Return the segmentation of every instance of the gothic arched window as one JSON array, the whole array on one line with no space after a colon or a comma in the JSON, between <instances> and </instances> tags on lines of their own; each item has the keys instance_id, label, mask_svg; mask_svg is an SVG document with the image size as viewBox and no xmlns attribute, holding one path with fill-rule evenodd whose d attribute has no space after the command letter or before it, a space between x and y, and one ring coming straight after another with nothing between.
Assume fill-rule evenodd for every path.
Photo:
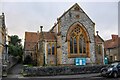
<instances>
[{"instance_id":1,"label":"gothic arched window","mask_svg":"<svg viewBox=\"0 0 120 80\"><path fill-rule=\"evenodd\" d=\"M82 26L76 25L76 26L74 29L73 27L69 34L69 36L70 36L68 40L69 40L69 45L68 49L70 50L68 50L70 54L68 55L71 57L78 57L82 55L85 56L89 56L89 46L88 37L86 35L87 33L80 27Z\"/></svg>"}]
</instances>

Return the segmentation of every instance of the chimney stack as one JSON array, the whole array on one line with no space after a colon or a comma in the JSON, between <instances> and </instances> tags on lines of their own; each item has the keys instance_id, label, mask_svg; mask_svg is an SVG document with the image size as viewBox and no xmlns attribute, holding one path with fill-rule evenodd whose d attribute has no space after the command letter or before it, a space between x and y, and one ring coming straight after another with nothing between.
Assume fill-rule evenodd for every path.
<instances>
[{"instance_id":1,"label":"chimney stack","mask_svg":"<svg viewBox=\"0 0 120 80\"><path fill-rule=\"evenodd\" d=\"M42 30L43 26L40 26L40 30L42 33Z\"/></svg>"},{"instance_id":2,"label":"chimney stack","mask_svg":"<svg viewBox=\"0 0 120 80\"><path fill-rule=\"evenodd\" d=\"M96 31L96 32L98 36L99 31Z\"/></svg>"},{"instance_id":3,"label":"chimney stack","mask_svg":"<svg viewBox=\"0 0 120 80\"><path fill-rule=\"evenodd\" d=\"M112 34L112 40L114 41L118 39L118 35L116 35Z\"/></svg>"}]
</instances>

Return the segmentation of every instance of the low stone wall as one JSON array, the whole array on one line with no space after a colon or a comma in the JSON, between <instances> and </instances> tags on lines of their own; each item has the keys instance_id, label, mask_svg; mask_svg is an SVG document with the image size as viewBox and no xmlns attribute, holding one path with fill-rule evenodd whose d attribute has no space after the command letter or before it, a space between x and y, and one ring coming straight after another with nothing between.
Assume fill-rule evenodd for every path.
<instances>
[{"instance_id":1,"label":"low stone wall","mask_svg":"<svg viewBox=\"0 0 120 80\"><path fill-rule=\"evenodd\" d=\"M56 66L52 67L54 66L50 67L24 67L23 71L23 75L26 76L47 76L58 75L62 75L77 74L92 73L96 73L100 72L101 68L105 67L107 65L102 66L104 65L100 65L98 66Z\"/></svg>"}]
</instances>

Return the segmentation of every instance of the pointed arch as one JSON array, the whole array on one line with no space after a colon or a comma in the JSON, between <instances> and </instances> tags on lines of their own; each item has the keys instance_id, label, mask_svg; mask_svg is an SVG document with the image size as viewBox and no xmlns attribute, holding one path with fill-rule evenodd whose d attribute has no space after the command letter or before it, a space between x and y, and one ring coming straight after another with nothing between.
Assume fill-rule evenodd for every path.
<instances>
[{"instance_id":1,"label":"pointed arch","mask_svg":"<svg viewBox=\"0 0 120 80\"><path fill-rule=\"evenodd\" d=\"M89 34L87 30L84 25L79 22L78 20L77 22L73 23L68 29L66 36L66 41L70 40L70 34L75 27L78 26L82 29L85 35L88 39L89 42L91 42L90 39Z\"/></svg>"},{"instance_id":2,"label":"pointed arch","mask_svg":"<svg viewBox=\"0 0 120 80\"><path fill-rule=\"evenodd\" d=\"M74 23L73 26L72 24L68 30L67 34L66 39L68 43L68 57L89 57L90 54L89 51L90 53L89 48L89 44L90 42L89 35L86 29L83 25L78 22Z\"/></svg>"}]
</instances>

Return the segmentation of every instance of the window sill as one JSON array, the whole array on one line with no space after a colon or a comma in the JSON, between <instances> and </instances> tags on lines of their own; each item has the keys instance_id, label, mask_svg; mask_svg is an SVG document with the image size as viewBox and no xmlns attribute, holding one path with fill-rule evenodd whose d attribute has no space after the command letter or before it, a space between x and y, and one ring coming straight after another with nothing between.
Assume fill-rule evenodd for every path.
<instances>
[{"instance_id":1,"label":"window sill","mask_svg":"<svg viewBox=\"0 0 120 80\"><path fill-rule=\"evenodd\" d=\"M79 58L77 57L82 58L84 57L85 58L89 56L86 54L68 54L68 58Z\"/></svg>"}]
</instances>

